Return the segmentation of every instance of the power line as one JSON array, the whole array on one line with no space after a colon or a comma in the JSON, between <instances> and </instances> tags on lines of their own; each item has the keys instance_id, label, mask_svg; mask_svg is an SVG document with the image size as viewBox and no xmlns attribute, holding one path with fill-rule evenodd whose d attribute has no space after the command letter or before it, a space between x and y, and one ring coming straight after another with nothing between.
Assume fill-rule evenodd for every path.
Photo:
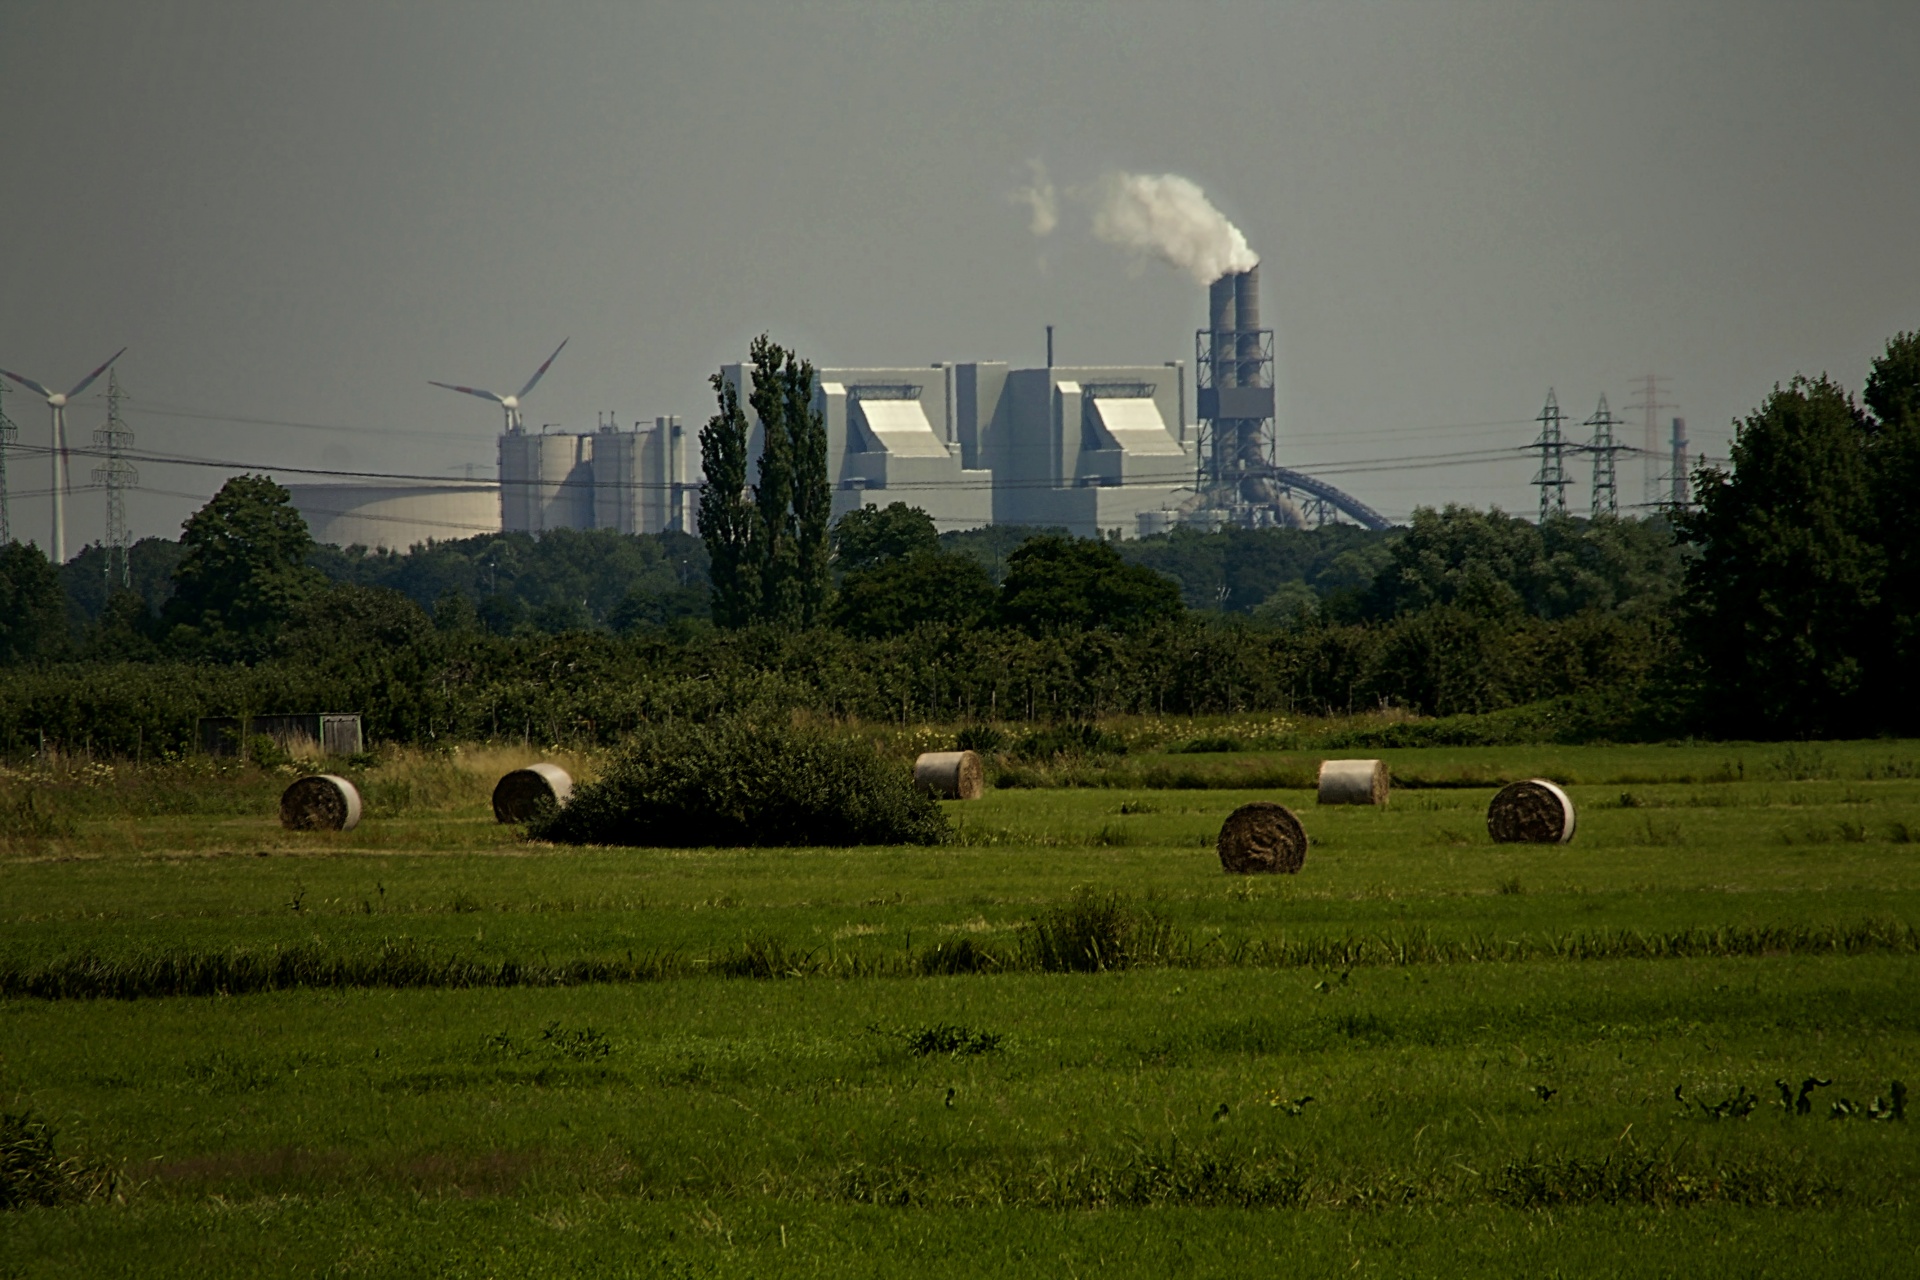
<instances>
[{"instance_id":1,"label":"power line","mask_svg":"<svg viewBox=\"0 0 1920 1280\"><path fill-rule=\"evenodd\" d=\"M4 409L4 399L5 391L4 380L0 380L0 546L10 545L13 540L10 527L9 502L6 463L6 452L17 440L17 428L6 415Z\"/></svg>"},{"instance_id":2,"label":"power line","mask_svg":"<svg viewBox=\"0 0 1920 1280\"><path fill-rule=\"evenodd\" d=\"M203 467L247 472L282 473L352 479L399 481L455 488L483 485L553 486L553 481L460 480L442 475L286 465L153 452L121 455L132 461L161 465ZM1474 465L1516 457L1526 450L1509 447L1406 456L1394 459L1353 459L1312 465L1312 474L1356 474L1443 466ZM887 489L974 489L999 488L1049 489L1067 487L1050 478L1021 481L988 478L979 480L933 481L906 481L890 483ZM676 487L666 481L599 481L599 487L630 490L669 489ZM1166 487L1169 481L1146 478L1101 487ZM83 457L102 457L99 451L72 449L69 453ZM29 446L26 452L42 452Z\"/></svg>"}]
</instances>

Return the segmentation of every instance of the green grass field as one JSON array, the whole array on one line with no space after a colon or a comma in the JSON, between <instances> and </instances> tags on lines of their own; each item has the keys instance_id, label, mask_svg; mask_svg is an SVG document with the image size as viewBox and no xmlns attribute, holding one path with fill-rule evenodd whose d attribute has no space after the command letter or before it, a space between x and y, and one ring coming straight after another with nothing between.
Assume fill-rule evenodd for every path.
<instances>
[{"instance_id":1,"label":"green grass field","mask_svg":"<svg viewBox=\"0 0 1920 1280\"><path fill-rule=\"evenodd\" d=\"M951 809L960 839L937 849L578 850L531 846L490 820L485 790L509 754L393 758L359 771L370 816L348 835L291 835L272 819L285 774L204 764L14 770L0 788L0 1102L56 1131L50 1203L0 1212L0 1275L846 1276L851 1275L1900 1276L1920 1253L1915 1121L1893 1118L1895 1081L1920 1083L1920 743L1388 750L1400 788L1386 810L1315 808L1310 753L1133 754L1109 765L1015 771L1015 786ZM1211 846L1225 814L1256 796L1294 806L1314 841L1300 876L1247 880L1223 876ZM1570 782L1581 830L1568 848L1494 847L1483 818L1496 781L1538 774ZM16 1182L42 1132L15 1128L0 1158Z\"/></svg>"}]
</instances>

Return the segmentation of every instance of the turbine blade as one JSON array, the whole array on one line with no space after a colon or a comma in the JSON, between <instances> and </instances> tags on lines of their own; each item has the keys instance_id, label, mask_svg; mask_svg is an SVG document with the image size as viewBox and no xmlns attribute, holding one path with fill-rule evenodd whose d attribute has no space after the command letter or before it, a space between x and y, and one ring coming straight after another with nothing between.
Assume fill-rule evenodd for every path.
<instances>
[{"instance_id":1,"label":"turbine blade","mask_svg":"<svg viewBox=\"0 0 1920 1280\"><path fill-rule=\"evenodd\" d=\"M504 398L490 391L429 380L431 385L463 393L490 401L499 404L504 404Z\"/></svg>"},{"instance_id":2,"label":"turbine blade","mask_svg":"<svg viewBox=\"0 0 1920 1280\"><path fill-rule=\"evenodd\" d=\"M77 397L95 380L111 366L127 348L123 347L105 362L80 381L68 395L70 399Z\"/></svg>"},{"instance_id":3,"label":"turbine blade","mask_svg":"<svg viewBox=\"0 0 1920 1280\"><path fill-rule=\"evenodd\" d=\"M45 398L51 399L53 393L40 383L34 380L0 368L0 375L5 377L38 394Z\"/></svg>"},{"instance_id":4,"label":"turbine blade","mask_svg":"<svg viewBox=\"0 0 1920 1280\"><path fill-rule=\"evenodd\" d=\"M517 395L523 399L541 379L570 338L563 341L533 375Z\"/></svg>"}]
</instances>

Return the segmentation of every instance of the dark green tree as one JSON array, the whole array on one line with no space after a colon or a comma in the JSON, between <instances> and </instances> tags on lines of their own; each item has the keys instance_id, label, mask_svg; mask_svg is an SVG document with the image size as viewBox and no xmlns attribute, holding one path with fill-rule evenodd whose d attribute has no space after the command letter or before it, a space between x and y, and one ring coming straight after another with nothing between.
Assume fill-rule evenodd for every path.
<instances>
[{"instance_id":1,"label":"dark green tree","mask_svg":"<svg viewBox=\"0 0 1920 1280\"><path fill-rule=\"evenodd\" d=\"M163 620L172 628L186 628L181 644L206 657L247 659L259 656L291 613L324 584L324 577L305 562L314 545L304 520L292 505L289 493L269 477L244 475L232 478L183 528L183 555L173 575L176 590L168 602Z\"/></svg>"},{"instance_id":2,"label":"dark green tree","mask_svg":"<svg viewBox=\"0 0 1920 1280\"><path fill-rule=\"evenodd\" d=\"M785 626L809 626L822 618L828 590L828 531L831 497L823 419L813 405L814 367L763 334L751 344L752 380L750 404L761 426L762 444L755 493L754 552L762 579L758 621Z\"/></svg>"},{"instance_id":3,"label":"dark green tree","mask_svg":"<svg viewBox=\"0 0 1920 1280\"><path fill-rule=\"evenodd\" d=\"M832 528L832 558L834 566L844 573L870 568L887 560L901 558L917 553L935 553L941 549L941 542L933 520L925 511L902 502L894 502L885 507L860 507L843 514Z\"/></svg>"},{"instance_id":4,"label":"dark green tree","mask_svg":"<svg viewBox=\"0 0 1920 1280\"><path fill-rule=\"evenodd\" d=\"M315 591L293 610L277 637L277 651L282 655L313 664L332 656L370 651L385 654L426 647L435 637L434 623L422 609L401 593L389 589L337 584Z\"/></svg>"},{"instance_id":5,"label":"dark green tree","mask_svg":"<svg viewBox=\"0 0 1920 1280\"><path fill-rule=\"evenodd\" d=\"M813 405L814 367L763 334L752 343L749 401L760 430L761 448L751 502L745 493L750 431L735 388L719 375L712 379L721 407L702 434L703 463L708 470L702 497L701 530L708 543L713 587L712 617L720 626L737 627L758 623L803 628L823 619L829 587L828 536L831 496L823 419Z\"/></svg>"},{"instance_id":6,"label":"dark green tree","mask_svg":"<svg viewBox=\"0 0 1920 1280\"><path fill-rule=\"evenodd\" d=\"M705 618L708 610L708 591L701 586L677 586L655 591L636 586L609 617L609 625L616 631L624 634L645 627L658 627Z\"/></svg>"},{"instance_id":7,"label":"dark green tree","mask_svg":"<svg viewBox=\"0 0 1920 1280\"><path fill-rule=\"evenodd\" d=\"M0 663L12 665L55 657L65 649L67 637L66 606L58 571L35 545L15 542L0 547Z\"/></svg>"},{"instance_id":8,"label":"dark green tree","mask_svg":"<svg viewBox=\"0 0 1920 1280\"><path fill-rule=\"evenodd\" d=\"M1104 541L1046 535L1029 540L1011 554L996 611L1000 622L1036 635L1097 628L1127 632L1180 614L1183 608L1178 584L1148 568L1126 564L1112 546Z\"/></svg>"},{"instance_id":9,"label":"dark green tree","mask_svg":"<svg viewBox=\"0 0 1920 1280\"><path fill-rule=\"evenodd\" d=\"M1717 727L1739 733L1805 735L1860 733L1874 724L1864 659L1878 605L1883 556L1871 536L1874 515L1863 420L1844 391L1825 377L1795 379L1736 427L1731 474L1708 468L1698 474L1699 509L1679 522L1680 536L1700 552L1689 566L1684 640L1702 675L1703 713Z\"/></svg>"},{"instance_id":10,"label":"dark green tree","mask_svg":"<svg viewBox=\"0 0 1920 1280\"><path fill-rule=\"evenodd\" d=\"M125 661L151 661L161 655L155 636L158 620L141 595L130 590L116 590L109 596L101 613L87 631L84 655L88 660L102 662Z\"/></svg>"},{"instance_id":11,"label":"dark green tree","mask_svg":"<svg viewBox=\"0 0 1920 1280\"><path fill-rule=\"evenodd\" d=\"M755 535L757 512L747 495L750 432L735 385L717 372L709 379L718 397L718 410L700 433L703 470L698 526L710 560L711 610L715 624L736 629L756 621L760 613L761 581L755 550L763 541Z\"/></svg>"},{"instance_id":12,"label":"dark green tree","mask_svg":"<svg viewBox=\"0 0 1920 1280\"><path fill-rule=\"evenodd\" d=\"M1386 561L1361 599L1360 615L1386 619L1444 606L1456 607L1479 617L1515 621L1524 616L1559 619L1590 611L1647 617L1664 612L1681 582L1681 557L1664 523L1607 517L1590 520L1553 516L1539 526L1495 509L1483 512L1450 504L1444 510L1416 509L1409 529L1386 545Z\"/></svg>"},{"instance_id":13,"label":"dark green tree","mask_svg":"<svg viewBox=\"0 0 1920 1280\"><path fill-rule=\"evenodd\" d=\"M1878 674L1873 682L1888 717L1887 726L1904 733L1920 729L1920 332L1898 333L1871 369L1862 397L1880 425L1869 459L1874 509L1875 536L1886 558L1878 631L1885 639L1874 661Z\"/></svg>"},{"instance_id":14,"label":"dark green tree","mask_svg":"<svg viewBox=\"0 0 1920 1280\"><path fill-rule=\"evenodd\" d=\"M807 627L825 619L831 589L830 540L832 497L824 419L813 403L814 370L810 362L794 363L790 355L782 374L794 472L792 500L795 530L795 552L800 622Z\"/></svg>"},{"instance_id":15,"label":"dark green tree","mask_svg":"<svg viewBox=\"0 0 1920 1280\"><path fill-rule=\"evenodd\" d=\"M1480 617L1517 617L1526 611L1525 582L1541 558L1540 533L1530 522L1493 510L1482 512L1450 504L1444 510L1416 509L1409 530L1392 544L1387 565L1375 579L1366 602L1369 613L1387 619L1445 604Z\"/></svg>"},{"instance_id":16,"label":"dark green tree","mask_svg":"<svg viewBox=\"0 0 1920 1280\"><path fill-rule=\"evenodd\" d=\"M760 599L755 620L782 625L799 623L802 613L797 520L794 508L796 481L795 456L797 443L790 418L787 373L794 356L762 334L750 346L752 360L750 403L760 427L761 448L754 492L753 553L760 575Z\"/></svg>"},{"instance_id":17,"label":"dark green tree","mask_svg":"<svg viewBox=\"0 0 1920 1280\"><path fill-rule=\"evenodd\" d=\"M901 556L888 557L847 573L834 600L833 620L851 634L872 637L901 634L927 623L970 628L987 619L995 602L995 587L977 559L963 553L920 550Z\"/></svg>"}]
</instances>

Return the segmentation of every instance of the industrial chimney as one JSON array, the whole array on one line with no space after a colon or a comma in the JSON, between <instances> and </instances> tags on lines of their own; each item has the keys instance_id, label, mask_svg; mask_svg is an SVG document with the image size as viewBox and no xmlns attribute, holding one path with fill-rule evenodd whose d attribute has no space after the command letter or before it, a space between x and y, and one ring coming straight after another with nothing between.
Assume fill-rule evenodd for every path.
<instances>
[{"instance_id":1,"label":"industrial chimney","mask_svg":"<svg viewBox=\"0 0 1920 1280\"><path fill-rule=\"evenodd\" d=\"M1235 278L1230 272L1213 281L1209 290L1209 314L1211 338L1211 385L1215 388L1235 386L1238 382L1234 334L1237 316ZM1217 416L1203 408L1201 417Z\"/></svg>"}]
</instances>

